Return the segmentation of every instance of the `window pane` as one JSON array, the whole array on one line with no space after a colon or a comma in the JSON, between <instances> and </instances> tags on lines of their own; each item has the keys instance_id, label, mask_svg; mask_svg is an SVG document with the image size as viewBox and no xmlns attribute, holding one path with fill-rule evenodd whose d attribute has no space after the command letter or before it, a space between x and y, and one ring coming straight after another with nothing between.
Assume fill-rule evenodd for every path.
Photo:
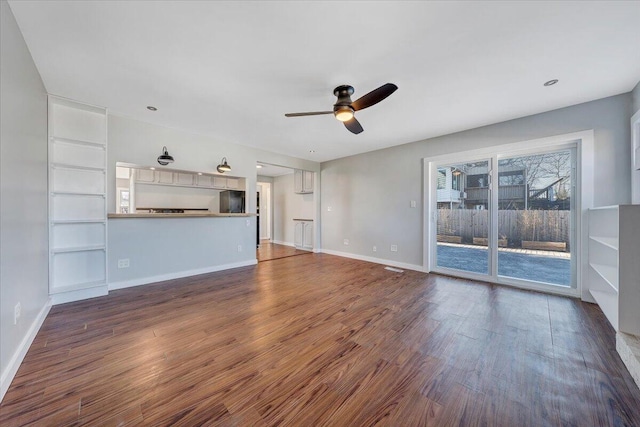
<instances>
[{"instance_id":1,"label":"window pane","mask_svg":"<svg viewBox=\"0 0 640 427\"><path fill-rule=\"evenodd\" d=\"M498 190L498 275L565 286L571 286L571 187L571 150L502 159L498 162L499 185Z\"/></svg>"},{"instance_id":2,"label":"window pane","mask_svg":"<svg viewBox=\"0 0 640 427\"><path fill-rule=\"evenodd\" d=\"M488 234L489 224L489 216L488 161L482 161L473 163L445 165L438 167L438 174L437 205L438 209L437 220L437 241L436 266L483 274L489 274ZM440 176L444 176L442 188L440 188Z\"/></svg>"}]
</instances>

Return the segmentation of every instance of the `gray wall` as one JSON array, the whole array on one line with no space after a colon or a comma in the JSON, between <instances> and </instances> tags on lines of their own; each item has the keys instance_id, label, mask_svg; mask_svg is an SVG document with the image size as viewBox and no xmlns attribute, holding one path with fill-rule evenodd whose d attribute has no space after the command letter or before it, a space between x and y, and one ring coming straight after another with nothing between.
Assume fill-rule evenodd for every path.
<instances>
[{"instance_id":1,"label":"gray wall","mask_svg":"<svg viewBox=\"0 0 640 427\"><path fill-rule=\"evenodd\" d=\"M635 112L640 111L640 81L639 81L632 91L632 116Z\"/></svg>"},{"instance_id":2,"label":"gray wall","mask_svg":"<svg viewBox=\"0 0 640 427\"><path fill-rule=\"evenodd\" d=\"M362 256L374 257L417 266L422 266L423 214L423 177L422 158L446 154L592 129L595 131L595 185L593 191L595 206L629 203L631 198L629 149L631 94L624 94L587 103L453 134L323 163L321 174L321 212L322 248ZM392 244L398 245L398 252L389 252ZM417 208L410 208L410 200L417 200ZM349 239L349 246L343 245L343 239ZM375 244L377 252L371 250Z\"/></svg>"},{"instance_id":3,"label":"gray wall","mask_svg":"<svg viewBox=\"0 0 640 427\"><path fill-rule=\"evenodd\" d=\"M632 170L631 175L632 173L632 202L635 204L640 204L640 170ZM640 113L640 81L635 87L632 92L632 105L631 114L632 116L637 113ZM632 148L633 146L633 140L632 142ZM636 154L632 154L632 156Z\"/></svg>"},{"instance_id":4,"label":"gray wall","mask_svg":"<svg viewBox=\"0 0 640 427\"><path fill-rule=\"evenodd\" d=\"M48 301L48 255L47 200L47 101L45 88L7 2L2 0L0 4L1 11L0 84L1 101L0 112L1 131L0 138L0 364L2 379L6 380L10 369L9 362L17 351L22 340L26 337L38 314ZM14 307L19 301L22 307L21 317L17 325L13 324ZM9 385L2 383L3 390Z\"/></svg>"}]
</instances>

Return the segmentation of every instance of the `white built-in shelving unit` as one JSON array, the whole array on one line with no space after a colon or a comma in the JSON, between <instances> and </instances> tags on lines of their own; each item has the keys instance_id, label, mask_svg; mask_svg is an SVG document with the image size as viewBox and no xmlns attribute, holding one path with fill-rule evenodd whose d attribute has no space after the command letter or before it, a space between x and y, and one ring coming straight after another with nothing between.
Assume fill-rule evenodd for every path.
<instances>
[{"instance_id":1,"label":"white built-in shelving unit","mask_svg":"<svg viewBox=\"0 0 640 427\"><path fill-rule=\"evenodd\" d=\"M640 336L640 205L620 205L590 209L589 214L589 291L600 307L616 331Z\"/></svg>"},{"instance_id":2,"label":"white built-in shelving unit","mask_svg":"<svg viewBox=\"0 0 640 427\"><path fill-rule=\"evenodd\" d=\"M49 277L50 295L57 295L76 292L94 288L106 288L107 281L106 272L107 213L106 206L107 124L106 109L83 104L50 95L49 102L49 253L50 260ZM66 301L77 299L73 297L58 298L58 301Z\"/></svg>"}]
</instances>

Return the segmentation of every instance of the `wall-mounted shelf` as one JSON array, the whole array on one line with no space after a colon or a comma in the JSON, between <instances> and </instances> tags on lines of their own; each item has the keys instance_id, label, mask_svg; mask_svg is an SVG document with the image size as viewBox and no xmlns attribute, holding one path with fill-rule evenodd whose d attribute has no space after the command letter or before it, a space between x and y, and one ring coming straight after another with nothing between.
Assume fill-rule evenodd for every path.
<instances>
[{"instance_id":1,"label":"wall-mounted shelf","mask_svg":"<svg viewBox=\"0 0 640 427\"><path fill-rule=\"evenodd\" d=\"M634 335L640 335L640 266L640 205L621 205L591 209L589 213L589 270L588 281L589 291L616 331L625 332Z\"/></svg>"},{"instance_id":2,"label":"wall-mounted shelf","mask_svg":"<svg viewBox=\"0 0 640 427\"><path fill-rule=\"evenodd\" d=\"M105 109L87 105L56 97L50 95L49 100L49 249L50 265L49 290L52 295L106 286L107 217L106 212L106 175L107 117Z\"/></svg>"}]
</instances>

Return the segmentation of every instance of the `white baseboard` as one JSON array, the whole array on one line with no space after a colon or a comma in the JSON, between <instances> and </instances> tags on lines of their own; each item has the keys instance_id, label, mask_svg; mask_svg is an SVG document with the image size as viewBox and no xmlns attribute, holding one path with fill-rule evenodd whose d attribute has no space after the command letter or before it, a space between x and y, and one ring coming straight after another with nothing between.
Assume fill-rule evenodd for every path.
<instances>
[{"instance_id":1,"label":"white baseboard","mask_svg":"<svg viewBox=\"0 0 640 427\"><path fill-rule=\"evenodd\" d=\"M36 317L14 354L11 358L5 370L0 377L0 401L1 403L21 364L38 332L51 308L51 301L49 298Z\"/></svg>"},{"instance_id":2,"label":"white baseboard","mask_svg":"<svg viewBox=\"0 0 640 427\"><path fill-rule=\"evenodd\" d=\"M377 258L355 254L336 251L325 249L320 249L319 252L353 259L375 263L387 266L389 266L421 272L425 272L422 266Z\"/></svg>"},{"instance_id":3,"label":"white baseboard","mask_svg":"<svg viewBox=\"0 0 640 427\"><path fill-rule=\"evenodd\" d=\"M58 293L50 295L52 305L56 305L61 304L93 298L108 295L108 290L107 285L101 285L101 286L90 288Z\"/></svg>"},{"instance_id":4,"label":"white baseboard","mask_svg":"<svg viewBox=\"0 0 640 427\"><path fill-rule=\"evenodd\" d=\"M116 282L112 282L108 284L108 290L114 290L121 289L153 283L170 280L203 274L225 270L235 268L248 266L257 264L257 259L252 259L254 260L243 261L235 263L226 264L198 269L189 270L148 277Z\"/></svg>"},{"instance_id":5,"label":"white baseboard","mask_svg":"<svg viewBox=\"0 0 640 427\"><path fill-rule=\"evenodd\" d=\"M295 247L294 243L292 242L288 242L276 240L273 240L272 243L282 245L293 247Z\"/></svg>"}]
</instances>

